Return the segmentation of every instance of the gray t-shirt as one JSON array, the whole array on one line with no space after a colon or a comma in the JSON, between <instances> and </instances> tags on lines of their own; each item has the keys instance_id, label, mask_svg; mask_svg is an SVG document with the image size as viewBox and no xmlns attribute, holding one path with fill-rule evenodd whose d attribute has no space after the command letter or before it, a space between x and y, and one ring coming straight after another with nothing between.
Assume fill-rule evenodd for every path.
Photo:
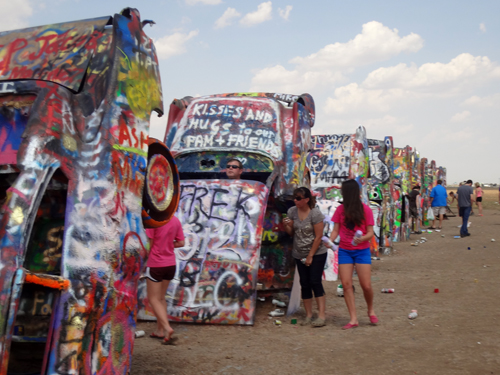
<instances>
[{"instance_id":1,"label":"gray t-shirt","mask_svg":"<svg viewBox=\"0 0 500 375\"><path fill-rule=\"evenodd\" d=\"M323 222L324 216L319 209L316 207L310 211L309 215L303 220L299 220L297 207L292 207L287 211L287 216L294 221L293 227L294 231L292 256L296 259L301 259L308 256L315 238L314 225ZM322 241L315 255L323 254L327 252L327 249Z\"/></svg>"},{"instance_id":2,"label":"gray t-shirt","mask_svg":"<svg viewBox=\"0 0 500 375\"><path fill-rule=\"evenodd\" d=\"M461 207L471 207L471 200L470 195L473 194L473 190L472 186L468 185L462 185L457 189L458 199L458 206Z\"/></svg>"}]
</instances>

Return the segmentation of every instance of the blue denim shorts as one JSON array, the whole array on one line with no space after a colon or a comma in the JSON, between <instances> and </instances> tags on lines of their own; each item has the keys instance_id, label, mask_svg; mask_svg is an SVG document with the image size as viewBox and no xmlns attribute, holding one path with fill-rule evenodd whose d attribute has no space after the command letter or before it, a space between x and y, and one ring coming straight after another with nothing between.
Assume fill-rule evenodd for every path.
<instances>
[{"instance_id":1,"label":"blue denim shorts","mask_svg":"<svg viewBox=\"0 0 500 375\"><path fill-rule=\"evenodd\" d=\"M338 255L338 261L339 265L342 264L371 264L371 255L370 248L363 249L359 250L348 250L339 248Z\"/></svg>"}]
</instances>

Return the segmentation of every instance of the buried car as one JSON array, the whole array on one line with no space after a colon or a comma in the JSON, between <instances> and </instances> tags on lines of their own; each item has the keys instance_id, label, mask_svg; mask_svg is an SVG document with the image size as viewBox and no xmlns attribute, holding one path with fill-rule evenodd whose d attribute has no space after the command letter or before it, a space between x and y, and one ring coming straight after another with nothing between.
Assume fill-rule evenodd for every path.
<instances>
[{"instance_id":1,"label":"buried car","mask_svg":"<svg viewBox=\"0 0 500 375\"><path fill-rule=\"evenodd\" d=\"M311 141L311 128L314 123L314 102L309 94L297 96L268 93L234 93L176 100L170 106L165 142L175 158L181 179L179 207L176 214L182 223L186 239L186 247L177 249L177 273L167 292L169 317L175 321L224 324L253 324L255 311L256 289L276 289L291 288L295 266L291 257L291 240L282 227L282 215L291 205L293 190L300 186L310 186L310 181L306 161ZM240 160L243 165L243 173L240 180L228 179L225 172L227 161L233 158ZM154 319L144 297L146 292L141 288L139 319Z\"/></svg>"},{"instance_id":2,"label":"buried car","mask_svg":"<svg viewBox=\"0 0 500 375\"><path fill-rule=\"evenodd\" d=\"M85 374L127 374L130 368L137 308L137 284L147 253L147 238L143 226L159 226L166 222L175 210L178 202L178 176L173 159L160 142L148 138L151 111L164 112L158 63L152 40L144 33L139 11L127 7L118 15L0 33L0 310L0 373Z\"/></svg>"}]
</instances>

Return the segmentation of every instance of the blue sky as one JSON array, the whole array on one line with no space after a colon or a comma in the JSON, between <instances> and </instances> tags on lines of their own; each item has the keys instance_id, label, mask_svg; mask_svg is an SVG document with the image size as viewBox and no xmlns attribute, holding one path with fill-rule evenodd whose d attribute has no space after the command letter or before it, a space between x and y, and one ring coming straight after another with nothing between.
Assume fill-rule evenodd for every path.
<instances>
[{"instance_id":1,"label":"blue sky","mask_svg":"<svg viewBox=\"0 0 500 375\"><path fill-rule=\"evenodd\" d=\"M483 182L500 182L500 164L497 160L500 136L500 20L500 2L496 1L317 1L273 0L269 1L197 0L144 1L44 0L0 0L0 28L4 30L111 15L128 6L139 9L142 19L153 19L157 24L145 31L155 42L160 60L165 109L174 98L230 92L260 91L296 94L309 92L316 101L316 123L312 134L352 133L358 125L365 125L369 138L381 139L391 134L397 147L411 146L420 151L420 155L448 168L448 183L468 179ZM151 135L163 139L165 118L152 118Z\"/></svg>"}]
</instances>

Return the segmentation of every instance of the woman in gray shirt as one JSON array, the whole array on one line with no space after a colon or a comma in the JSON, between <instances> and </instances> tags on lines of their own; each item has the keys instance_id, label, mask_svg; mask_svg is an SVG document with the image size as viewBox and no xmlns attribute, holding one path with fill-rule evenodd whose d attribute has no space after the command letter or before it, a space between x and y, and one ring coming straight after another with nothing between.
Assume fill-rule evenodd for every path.
<instances>
[{"instance_id":1,"label":"woman in gray shirt","mask_svg":"<svg viewBox=\"0 0 500 375\"><path fill-rule=\"evenodd\" d=\"M323 225L324 216L316 205L316 199L312 195L309 189L305 187L302 187L294 190L294 200L295 206L289 209L286 217L283 221L287 233L293 237L293 245L292 256L295 258L300 278L301 289L301 293L306 313L306 318L301 325L306 325L310 324L315 327L321 327L325 325L325 316L326 300L325 293L322 283L322 276L327 256L327 249L321 239L323 235L324 223ZM319 311L317 320L312 321L313 292L316 299Z\"/></svg>"}]
</instances>

